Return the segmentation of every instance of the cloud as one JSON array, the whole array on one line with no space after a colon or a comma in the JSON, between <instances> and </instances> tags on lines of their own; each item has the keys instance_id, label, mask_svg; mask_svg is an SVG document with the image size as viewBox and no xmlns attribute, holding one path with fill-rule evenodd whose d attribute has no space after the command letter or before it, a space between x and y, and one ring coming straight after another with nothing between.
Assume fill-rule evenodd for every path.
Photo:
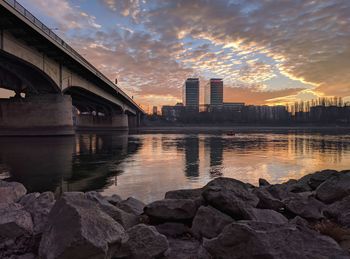
<instances>
[{"instance_id":1,"label":"cloud","mask_svg":"<svg viewBox=\"0 0 350 259\"><path fill-rule=\"evenodd\" d=\"M117 12L124 16L129 16L133 18L136 22L141 11L141 1L139 0L99 0L112 11Z\"/></svg>"}]
</instances>

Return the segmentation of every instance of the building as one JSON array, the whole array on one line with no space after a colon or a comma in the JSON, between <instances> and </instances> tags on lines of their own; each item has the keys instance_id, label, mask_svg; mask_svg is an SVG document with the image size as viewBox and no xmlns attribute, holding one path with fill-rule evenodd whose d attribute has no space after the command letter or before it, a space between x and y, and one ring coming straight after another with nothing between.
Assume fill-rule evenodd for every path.
<instances>
[{"instance_id":1,"label":"building","mask_svg":"<svg viewBox=\"0 0 350 259\"><path fill-rule=\"evenodd\" d=\"M223 104L223 80L218 78L212 78L208 83L205 88L205 104L210 105L210 107L214 109L217 108L222 108Z\"/></svg>"},{"instance_id":2,"label":"building","mask_svg":"<svg viewBox=\"0 0 350 259\"><path fill-rule=\"evenodd\" d=\"M162 106L162 116L168 121L177 121L179 117L180 117L182 112L184 108L183 104L182 103L178 103L174 106Z\"/></svg>"},{"instance_id":3,"label":"building","mask_svg":"<svg viewBox=\"0 0 350 259\"><path fill-rule=\"evenodd\" d=\"M157 106L153 106L152 114L155 115L159 114L158 113Z\"/></svg>"},{"instance_id":4,"label":"building","mask_svg":"<svg viewBox=\"0 0 350 259\"><path fill-rule=\"evenodd\" d=\"M243 109L245 105L245 103L228 102L224 103L223 104L223 110L229 112L242 112Z\"/></svg>"},{"instance_id":5,"label":"building","mask_svg":"<svg viewBox=\"0 0 350 259\"><path fill-rule=\"evenodd\" d=\"M183 89L183 103L186 108L186 109L190 109L195 111L199 111L199 79L197 78L188 78L185 82Z\"/></svg>"}]
</instances>

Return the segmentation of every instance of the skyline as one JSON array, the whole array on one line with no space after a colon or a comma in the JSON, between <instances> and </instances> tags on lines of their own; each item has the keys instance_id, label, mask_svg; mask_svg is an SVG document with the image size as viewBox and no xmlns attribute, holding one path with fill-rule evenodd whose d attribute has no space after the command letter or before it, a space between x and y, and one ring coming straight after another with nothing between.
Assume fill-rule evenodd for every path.
<instances>
[{"instance_id":1,"label":"skyline","mask_svg":"<svg viewBox=\"0 0 350 259\"><path fill-rule=\"evenodd\" d=\"M66 1L20 0L23 5L71 45L113 81L117 76L119 83L118 85L144 107L151 105L161 106L181 101L182 86L186 78L195 76L206 82L210 77L219 77L224 79L224 102L244 102L248 104L278 104L290 101L313 99L322 96L339 96L350 102L350 19L347 15L350 11L350 2L338 1L295 1L291 2L261 1L232 1L228 0L214 1L157 1L140 1L106 0L92 1L80 0ZM4 97L7 93L1 88L0 97Z\"/></svg>"}]
</instances>

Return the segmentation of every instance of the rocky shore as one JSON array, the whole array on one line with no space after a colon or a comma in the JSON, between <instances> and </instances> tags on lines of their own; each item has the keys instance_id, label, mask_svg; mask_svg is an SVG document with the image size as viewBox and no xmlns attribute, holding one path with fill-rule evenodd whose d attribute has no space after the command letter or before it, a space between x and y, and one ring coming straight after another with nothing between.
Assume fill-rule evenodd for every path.
<instances>
[{"instance_id":1,"label":"rocky shore","mask_svg":"<svg viewBox=\"0 0 350 259\"><path fill-rule=\"evenodd\" d=\"M57 258L143 258L192 258L350 258L350 171L325 170L305 176L298 180L290 180L286 183L272 185L260 178L258 187L233 179L221 177L214 179L201 189L179 190L167 192L164 199L146 205L131 197L125 200L116 195L105 197L96 192L73 192L65 193L56 200L52 192L27 194L25 187L20 183L0 181L0 258L16 258L21 259L44 258L52 259Z\"/></svg>"}]
</instances>

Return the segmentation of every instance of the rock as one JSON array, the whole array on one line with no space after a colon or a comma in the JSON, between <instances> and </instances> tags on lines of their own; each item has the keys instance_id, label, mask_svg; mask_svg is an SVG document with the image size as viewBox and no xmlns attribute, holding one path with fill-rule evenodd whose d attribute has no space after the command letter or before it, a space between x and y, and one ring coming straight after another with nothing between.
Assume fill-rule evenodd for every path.
<instances>
[{"instance_id":1,"label":"rock","mask_svg":"<svg viewBox=\"0 0 350 259\"><path fill-rule=\"evenodd\" d=\"M308 221L303 218L299 216L296 216L296 217L290 220L289 223L292 224L297 225L303 227L309 228L309 224Z\"/></svg>"},{"instance_id":2,"label":"rock","mask_svg":"<svg viewBox=\"0 0 350 259\"><path fill-rule=\"evenodd\" d=\"M259 199L259 203L257 204L257 208L266 209L271 209L279 212L284 210L285 205L284 204L283 202L278 199L273 197L265 188L258 188L253 191L253 192L258 198Z\"/></svg>"},{"instance_id":3,"label":"rock","mask_svg":"<svg viewBox=\"0 0 350 259\"><path fill-rule=\"evenodd\" d=\"M270 184L266 179L260 178L259 179L259 187L265 186L269 186Z\"/></svg>"},{"instance_id":4,"label":"rock","mask_svg":"<svg viewBox=\"0 0 350 259\"><path fill-rule=\"evenodd\" d=\"M340 200L344 197L350 194L350 172L346 173L341 173L331 176L316 189L316 197L320 200L326 203L331 203Z\"/></svg>"},{"instance_id":5,"label":"rock","mask_svg":"<svg viewBox=\"0 0 350 259\"><path fill-rule=\"evenodd\" d=\"M150 259L157 258L163 255L168 248L169 247L168 242L165 236L157 232L154 226L148 226L143 224L139 224L127 230L127 237L123 241L122 249L115 254L115 258L122 258L145 259Z\"/></svg>"},{"instance_id":6,"label":"rock","mask_svg":"<svg viewBox=\"0 0 350 259\"><path fill-rule=\"evenodd\" d=\"M36 194L33 195L29 194L25 196L20 200L20 204L23 205L27 212L28 211L31 215L33 220L34 226L34 234L37 234L42 233L46 225L48 218L49 213L55 202L55 198L53 193L51 192L45 192L41 194L34 193Z\"/></svg>"},{"instance_id":7,"label":"rock","mask_svg":"<svg viewBox=\"0 0 350 259\"><path fill-rule=\"evenodd\" d=\"M31 236L33 233L33 224L31 216L28 212L24 210L23 206L17 203L13 203L9 204L5 203L0 203L0 243L1 243L7 240L15 239L22 236Z\"/></svg>"},{"instance_id":8,"label":"rock","mask_svg":"<svg viewBox=\"0 0 350 259\"><path fill-rule=\"evenodd\" d=\"M217 236L223 229L227 225L235 221L229 216L214 208L210 206L206 207L202 205L198 210L195 217L193 221L191 230L194 236L198 238L204 237L207 238L212 238Z\"/></svg>"},{"instance_id":9,"label":"rock","mask_svg":"<svg viewBox=\"0 0 350 259\"><path fill-rule=\"evenodd\" d=\"M288 219L281 214L273 210L265 209L248 208L244 210L244 219L246 220L250 220L262 222L272 223L279 224L283 224L288 222Z\"/></svg>"},{"instance_id":10,"label":"rock","mask_svg":"<svg viewBox=\"0 0 350 259\"><path fill-rule=\"evenodd\" d=\"M139 215L143 213L143 209L144 209L145 205L144 203L132 197L129 197L129 198L116 204L117 207L125 211L126 212L136 215Z\"/></svg>"},{"instance_id":11,"label":"rock","mask_svg":"<svg viewBox=\"0 0 350 259\"><path fill-rule=\"evenodd\" d=\"M160 224L155 226L158 232L168 237L176 237L184 235L187 233L191 232L190 231L189 227L182 223L172 222L165 222L167 223Z\"/></svg>"},{"instance_id":12,"label":"rock","mask_svg":"<svg viewBox=\"0 0 350 259\"><path fill-rule=\"evenodd\" d=\"M113 205L115 205L122 201L122 199L119 195L115 194L111 195L113 196L106 196L105 199L110 203Z\"/></svg>"},{"instance_id":13,"label":"rock","mask_svg":"<svg viewBox=\"0 0 350 259\"><path fill-rule=\"evenodd\" d=\"M202 194L204 198L210 205L223 212L227 214L233 218L239 220L243 218L243 213L244 209L250 207L254 207L258 204L259 200L257 197L248 191L247 191L245 187L239 187L235 189L227 189L222 187L213 186L209 187L206 187Z\"/></svg>"},{"instance_id":14,"label":"rock","mask_svg":"<svg viewBox=\"0 0 350 259\"><path fill-rule=\"evenodd\" d=\"M166 199L162 200L156 201L147 205L144 209L144 213L150 217L157 220L170 221L184 221L193 219L196 213L196 205L194 201L189 199Z\"/></svg>"},{"instance_id":15,"label":"rock","mask_svg":"<svg viewBox=\"0 0 350 259\"><path fill-rule=\"evenodd\" d=\"M248 191L250 187L250 186L238 180L231 178L222 177L218 177L211 181L205 186L204 185L203 190L213 187L218 187L229 190L234 191L238 190L243 191Z\"/></svg>"},{"instance_id":16,"label":"rock","mask_svg":"<svg viewBox=\"0 0 350 259\"><path fill-rule=\"evenodd\" d=\"M162 258L166 259L210 259L211 257L208 253L201 245L199 241L195 239L178 239L170 238L169 240L168 238L169 244L169 249L167 252L165 257Z\"/></svg>"},{"instance_id":17,"label":"rock","mask_svg":"<svg viewBox=\"0 0 350 259\"><path fill-rule=\"evenodd\" d=\"M196 189L185 189L172 191L168 191L165 195L165 199L190 199L194 201L198 207L204 204L204 201L201 194L202 194L203 189L202 188L198 188Z\"/></svg>"},{"instance_id":18,"label":"rock","mask_svg":"<svg viewBox=\"0 0 350 259\"><path fill-rule=\"evenodd\" d=\"M293 184L274 184L276 185L272 185L265 187L263 187L264 189L265 190L274 198L281 201L285 199L293 196L297 196L297 194L290 191L292 185L293 186L295 185Z\"/></svg>"},{"instance_id":19,"label":"rock","mask_svg":"<svg viewBox=\"0 0 350 259\"><path fill-rule=\"evenodd\" d=\"M115 252L120 246L125 234L122 226L105 213L99 209L98 204L88 199L84 193L74 192L69 193L64 193L60 199L55 204L50 213L47 227L42 236L39 249L39 258L54 258L110 258L111 254Z\"/></svg>"},{"instance_id":20,"label":"rock","mask_svg":"<svg viewBox=\"0 0 350 259\"><path fill-rule=\"evenodd\" d=\"M287 210L295 215L297 215L310 220L318 220L324 218L323 213L325 206L324 204L313 197L311 196L301 196L297 197L293 197L286 199L283 201L285 205Z\"/></svg>"},{"instance_id":21,"label":"rock","mask_svg":"<svg viewBox=\"0 0 350 259\"><path fill-rule=\"evenodd\" d=\"M340 173L334 170L322 170L324 171L319 171L315 173L311 174L311 176L308 182L309 186L314 190L321 184L325 181L331 177L336 175Z\"/></svg>"},{"instance_id":22,"label":"rock","mask_svg":"<svg viewBox=\"0 0 350 259\"><path fill-rule=\"evenodd\" d=\"M348 228L350 228L350 195L348 195L348 196L339 201L336 202L332 204L325 209L324 213L327 217L335 219L339 224Z\"/></svg>"},{"instance_id":23,"label":"rock","mask_svg":"<svg viewBox=\"0 0 350 259\"><path fill-rule=\"evenodd\" d=\"M8 182L0 180L0 203L14 203L18 201L21 197L25 195L27 191L25 187L20 183L14 182Z\"/></svg>"},{"instance_id":24,"label":"rock","mask_svg":"<svg viewBox=\"0 0 350 259\"><path fill-rule=\"evenodd\" d=\"M86 193L85 194L86 198L90 200L95 202L100 209L111 217L116 221L122 225L125 229L127 229L139 223L139 220L137 216L133 214L126 212L123 210L111 204L100 194L94 191Z\"/></svg>"},{"instance_id":25,"label":"rock","mask_svg":"<svg viewBox=\"0 0 350 259\"><path fill-rule=\"evenodd\" d=\"M316 232L290 224L275 224L252 221L246 222L242 221L232 223L225 227L222 233L215 238L209 240L205 239L203 243L204 248L215 258L233 258L302 258L348 258L349 255L343 250L339 246L334 240L328 237L321 235Z\"/></svg>"},{"instance_id":26,"label":"rock","mask_svg":"<svg viewBox=\"0 0 350 259\"><path fill-rule=\"evenodd\" d=\"M310 174L304 176L298 180L294 182L290 182L286 185L289 192L298 193L303 192L312 191L312 189L309 185L309 179L310 179L312 175Z\"/></svg>"}]
</instances>

